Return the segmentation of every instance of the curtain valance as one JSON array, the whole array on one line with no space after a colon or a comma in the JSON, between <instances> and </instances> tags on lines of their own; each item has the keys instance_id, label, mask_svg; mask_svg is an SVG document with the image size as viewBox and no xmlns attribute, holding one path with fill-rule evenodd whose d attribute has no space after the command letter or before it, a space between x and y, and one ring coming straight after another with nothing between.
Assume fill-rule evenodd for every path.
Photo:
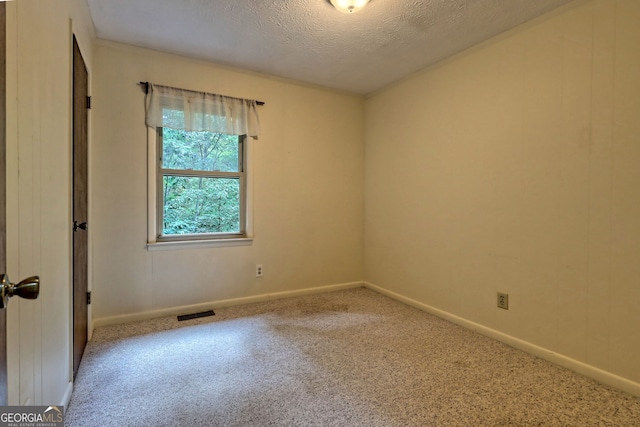
<instances>
[{"instance_id":1,"label":"curtain valance","mask_svg":"<svg viewBox=\"0 0 640 427\"><path fill-rule=\"evenodd\" d=\"M165 127L190 131L206 131L236 135L247 135L257 139L260 132L260 125L257 110L257 101L201 92L194 91L148 83L146 99L146 126L154 128Z\"/></svg>"}]
</instances>

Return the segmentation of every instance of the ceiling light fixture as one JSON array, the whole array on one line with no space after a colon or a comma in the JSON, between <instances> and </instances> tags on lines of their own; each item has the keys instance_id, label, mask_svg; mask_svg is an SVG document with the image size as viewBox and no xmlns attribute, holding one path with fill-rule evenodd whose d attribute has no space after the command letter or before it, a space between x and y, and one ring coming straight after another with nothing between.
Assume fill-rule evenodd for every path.
<instances>
[{"instance_id":1,"label":"ceiling light fixture","mask_svg":"<svg viewBox=\"0 0 640 427\"><path fill-rule=\"evenodd\" d=\"M334 7L341 12L346 13L352 13L357 11L363 8L370 0L329 0Z\"/></svg>"}]
</instances>

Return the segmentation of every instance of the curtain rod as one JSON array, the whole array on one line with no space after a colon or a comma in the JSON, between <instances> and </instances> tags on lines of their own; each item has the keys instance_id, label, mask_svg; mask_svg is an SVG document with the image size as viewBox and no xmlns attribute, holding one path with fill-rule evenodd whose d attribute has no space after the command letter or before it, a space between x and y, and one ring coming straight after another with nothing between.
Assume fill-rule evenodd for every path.
<instances>
[{"instance_id":1,"label":"curtain rod","mask_svg":"<svg viewBox=\"0 0 640 427\"><path fill-rule=\"evenodd\" d=\"M139 85L143 86L145 93L148 93L149 82L142 82L142 81L138 83ZM256 101L256 104L259 105L265 105L265 102L261 101Z\"/></svg>"}]
</instances>

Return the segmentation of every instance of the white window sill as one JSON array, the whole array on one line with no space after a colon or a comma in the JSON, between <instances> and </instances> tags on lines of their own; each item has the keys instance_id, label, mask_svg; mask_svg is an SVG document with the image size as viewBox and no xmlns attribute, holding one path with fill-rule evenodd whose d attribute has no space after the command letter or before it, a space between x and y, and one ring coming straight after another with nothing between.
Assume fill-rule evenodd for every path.
<instances>
[{"instance_id":1,"label":"white window sill","mask_svg":"<svg viewBox=\"0 0 640 427\"><path fill-rule=\"evenodd\" d=\"M253 239L252 237L246 237L242 238L219 239L213 240L199 240L177 241L173 241L153 242L147 243L147 251L153 251L180 250L187 249L212 248L223 247L246 246L252 245Z\"/></svg>"}]
</instances>

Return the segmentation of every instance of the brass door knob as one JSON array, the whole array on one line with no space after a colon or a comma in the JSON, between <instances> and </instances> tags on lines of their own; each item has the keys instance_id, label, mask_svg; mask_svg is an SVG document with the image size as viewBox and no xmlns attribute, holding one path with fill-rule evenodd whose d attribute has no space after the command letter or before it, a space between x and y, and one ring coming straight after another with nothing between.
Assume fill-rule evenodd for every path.
<instances>
[{"instance_id":1,"label":"brass door knob","mask_svg":"<svg viewBox=\"0 0 640 427\"><path fill-rule=\"evenodd\" d=\"M5 274L0 274L0 309L6 308L9 298L16 296L26 299L37 299L39 294L40 280L38 276L29 277L21 281L17 284L11 283L7 275Z\"/></svg>"}]
</instances>

